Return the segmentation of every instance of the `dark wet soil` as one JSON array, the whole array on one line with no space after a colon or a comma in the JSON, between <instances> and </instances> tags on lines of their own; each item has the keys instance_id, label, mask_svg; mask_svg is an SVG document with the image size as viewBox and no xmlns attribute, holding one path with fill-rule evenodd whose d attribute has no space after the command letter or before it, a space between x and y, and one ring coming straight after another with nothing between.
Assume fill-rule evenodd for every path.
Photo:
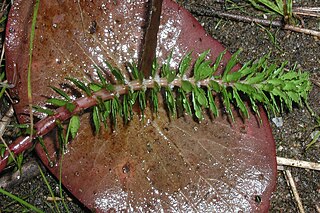
<instances>
[{"instance_id":1,"label":"dark wet soil","mask_svg":"<svg viewBox=\"0 0 320 213\"><path fill-rule=\"evenodd\" d=\"M232 52L242 48L241 63L254 58L257 58L271 51L271 57L276 61L288 61L289 65L297 64L297 66L303 70L311 73L312 79L320 84L320 38L316 38L305 34L281 30L276 28L262 27L256 24L246 23L213 17L209 17L198 15L195 17L201 22L208 33L218 40ZM276 142L278 156L296 159L316 162L320 163L320 141L306 151L306 145L312 140L310 135L314 131L317 124L315 120L310 114L306 107L301 108L296 108L291 112L285 112L279 116L283 118L283 126L279 127L272 123L274 137ZM320 172L316 171L297 168L284 168L291 170L294 179L304 207L306 212L318 212L316 205L320 206ZM11 192L17 195L46 212L51 212L55 203L45 201L50 194L48 189L40 174L35 177L12 188ZM277 188L271 200L271 207L270 212L298 212L296 204L289 187L288 186L283 171L279 169ZM216 10L224 10L227 6L218 2L223 1L201 0L185 0L178 2L186 6L192 5L201 8L212 8ZM309 101L311 107L315 113L320 114L320 86L314 85ZM320 31L320 18L314 18L302 17L305 22L306 27ZM318 7L320 2L316 0L296 0L294 6L313 7ZM76 203L67 201L69 207L71 212L90 212ZM58 183L46 172L46 176L55 194L59 194ZM260 18L265 18L258 12L253 10L248 7L244 7L243 11L250 15ZM1 204L4 205L9 205L12 200L0 195ZM14 212L18 212L24 208L17 209L16 205L11 205L6 207ZM226 12L240 14L239 10L229 10ZM233 5L227 4L229 9ZM5 207L1 206L2 212ZM272 18L269 14L267 18ZM58 202L60 206L62 202Z\"/></svg>"}]
</instances>

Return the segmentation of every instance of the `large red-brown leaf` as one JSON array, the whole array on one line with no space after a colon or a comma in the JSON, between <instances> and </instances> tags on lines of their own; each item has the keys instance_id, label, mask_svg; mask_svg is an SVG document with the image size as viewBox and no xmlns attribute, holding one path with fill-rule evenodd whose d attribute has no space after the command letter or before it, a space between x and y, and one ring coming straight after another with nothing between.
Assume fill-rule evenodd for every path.
<instances>
[{"instance_id":1,"label":"large red-brown leaf","mask_svg":"<svg viewBox=\"0 0 320 213\"><path fill-rule=\"evenodd\" d=\"M236 118L236 122L232 124L223 116L216 119L207 118L199 123L187 116L171 121L162 107L157 117L153 119L148 109L144 122L137 116L126 126L120 122L113 132L106 130L94 136L88 112L81 116L81 127L77 136L69 145L63 161L62 182L82 202L90 208L103 212L110 210L127 210L131 212L143 211L190 212L267 212L271 194L275 186L276 167L274 143L265 113L261 111L263 123L260 127L254 115L244 123L240 118ZM35 34L35 47L33 51L32 78L33 101L35 105L43 105L45 98L54 95L48 86L58 86L67 82L63 78L71 76L86 80L95 79L94 65L107 69L104 59L123 70L125 62L137 62L140 55L143 32L145 25L146 2L141 0L133 1L70 1L58 0L56 1L41 1ZM221 44L207 35L197 21L185 10L170 0L165 0L158 39L157 55L161 63L173 49L173 59L172 66L177 66L181 57L189 51L193 50L195 56L210 47L212 60L225 48ZM28 122L27 80L27 71L29 56L30 25L32 17L33 5L32 1L16 0L12 8L7 28L6 59L8 80L16 82L16 86L11 92L12 96L20 101L14 106L20 122ZM54 134L45 137L52 159L56 159L55 153L57 145ZM40 146L36 150L44 163L48 166L48 160ZM57 163L50 171L58 177L60 168ZM230 57L229 52L224 59L224 64ZM67 86L66 91L71 92Z\"/></svg>"}]
</instances>

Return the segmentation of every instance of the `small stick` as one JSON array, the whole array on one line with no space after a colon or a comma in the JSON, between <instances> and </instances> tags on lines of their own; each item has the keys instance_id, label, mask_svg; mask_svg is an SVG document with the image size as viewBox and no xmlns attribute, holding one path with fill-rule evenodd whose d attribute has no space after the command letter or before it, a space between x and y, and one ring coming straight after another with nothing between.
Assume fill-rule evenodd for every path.
<instances>
[{"instance_id":1,"label":"small stick","mask_svg":"<svg viewBox=\"0 0 320 213\"><path fill-rule=\"evenodd\" d=\"M318 163L305 161L299 160L290 159L281 157L277 157L277 163L278 165L282 165L296 167L307 169L316 170L320 171L320 164Z\"/></svg>"},{"instance_id":2,"label":"small stick","mask_svg":"<svg viewBox=\"0 0 320 213\"><path fill-rule=\"evenodd\" d=\"M294 181L292 177L292 175L290 171L291 170L285 170L285 174L288 184L289 182L289 186L290 186L296 202L300 213L305 213L302 203Z\"/></svg>"},{"instance_id":3,"label":"small stick","mask_svg":"<svg viewBox=\"0 0 320 213\"><path fill-rule=\"evenodd\" d=\"M59 197L47 197L46 200L50 202L58 201L62 201L65 200ZM66 201L67 200L71 202L73 200L69 197L66 197Z\"/></svg>"},{"instance_id":4,"label":"small stick","mask_svg":"<svg viewBox=\"0 0 320 213\"><path fill-rule=\"evenodd\" d=\"M285 25L283 28L283 29L288 30L294 31L297 32L303 33L314 36L319 37L320 37L320 31L313 30L304 28L298 27L291 25Z\"/></svg>"},{"instance_id":5,"label":"small stick","mask_svg":"<svg viewBox=\"0 0 320 213\"><path fill-rule=\"evenodd\" d=\"M280 27L285 30L288 30L303 33L314 36L320 37L320 33L319 31L307 29L290 25L285 25L280 21L274 21L263 19L256 18L245 16L232 14L224 12L216 11L211 8L209 9L193 6L187 6L186 8L195 14L205 16L215 16L223 18L230 18L228 19L239 21L253 23L257 23L266 26Z\"/></svg>"},{"instance_id":6,"label":"small stick","mask_svg":"<svg viewBox=\"0 0 320 213\"><path fill-rule=\"evenodd\" d=\"M293 8L293 13L298 15L314 17L320 17L320 7L296 7L298 8Z\"/></svg>"}]
</instances>

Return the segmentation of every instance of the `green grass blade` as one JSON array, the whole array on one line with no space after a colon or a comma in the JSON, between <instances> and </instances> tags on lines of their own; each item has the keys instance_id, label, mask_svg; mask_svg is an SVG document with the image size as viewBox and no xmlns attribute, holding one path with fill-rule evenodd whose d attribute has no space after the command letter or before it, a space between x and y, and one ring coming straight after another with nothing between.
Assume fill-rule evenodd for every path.
<instances>
[{"instance_id":1,"label":"green grass blade","mask_svg":"<svg viewBox=\"0 0 320 213\"><path fill-rule=\"evenodd\" d=\"M16 201L22 205L28 208L34 212L39 213L44 213L43 211L32 205L18 197L8 192L1 188L0 189L0 193L2 193L2 194L7 196Z\"/></svg>"}]
</instances>

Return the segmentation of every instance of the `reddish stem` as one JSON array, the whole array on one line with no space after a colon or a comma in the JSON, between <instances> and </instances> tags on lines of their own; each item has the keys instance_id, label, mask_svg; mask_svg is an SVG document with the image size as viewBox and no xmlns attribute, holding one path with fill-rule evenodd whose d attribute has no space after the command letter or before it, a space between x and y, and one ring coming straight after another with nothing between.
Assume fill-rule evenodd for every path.
<instances>
[{"instance_id":1,"label":"reddish stem","mask_svg":"<svg viewBox=\"0 0 320 213\"><path fill-rule=\"evenodd\" d=\"M33 145L33 141L35 138L44 136L54 129L56 127L57 121L63 122L69 119L73 115L81 113L82 111L98 104L98 100L104 101L113 99L116 96L127 94L130 90L135 91L147 89L154 88L156 83L157 84L162 87L170 86L175 87L181 87L182 79L188 81L195 86L209 86L209 79L207 79L200 81L195 85L196 83L193 78L183 79L179 76L170 83L164 78L152 79L144 80L143 82L137 81L132 81L125 85L115 85L114 91L112 92L103 89L93 93L92 96L88 96L80 98L74 101L75 109L71 112L65 107L60 107L56 110L54 115L45 118L37 122L34 126L35 130L35 134L30 139L30 136L21 136L14 141L9 147L10 151L15 156L32 147ZM0 174L7 165L8 159L11 153L7 150L4 154L4 156L0 158ZM223 83L219 80L215 80L220 84Z\"/></svg>"}]
</instances>

